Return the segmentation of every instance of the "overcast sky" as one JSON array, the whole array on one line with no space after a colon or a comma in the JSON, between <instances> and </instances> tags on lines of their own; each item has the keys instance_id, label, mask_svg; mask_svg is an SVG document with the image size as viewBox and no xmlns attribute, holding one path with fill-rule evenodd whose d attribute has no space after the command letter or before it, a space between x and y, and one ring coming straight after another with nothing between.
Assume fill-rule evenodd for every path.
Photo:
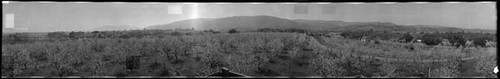
<instances>
[{"instance_id":1,"label":"overcast sky","mask_svg":"<svg viewBox=\"0 0 500 79\"><path fill-rule=\"evenodd\" d=\"M221 4L208 3L192 4L168 3L157 3L153 4L143 3L38 3L34 2L26 3L21 3L11 2L8 4L2 4L3 14L14 14L15 18L15 28L28 28L32 30L50 31L63 30L81 30L90 29L102 26L111 25L127 25L143 27L153 25L170 23L176 21L194 18L214 18L235 16L267 15L291 19L329 20L338 20L352 22L391 22L396 24L409 25L433 25L457 27L463 28L484 29L496 29L496 22L497 18L496 12L495 3L427 3L423 4L409 3L387 4L346 4L342 3L328 4L280 4L276 3L252 4L247 3ZM300 11L305 9L306 14L297 14L295 10L300 10L296 7L301 7ZM180 10L171 10L175 7L183 9ZM173 12L175 11L183 11L181 12Z\"/></svg>"}]
</instances>

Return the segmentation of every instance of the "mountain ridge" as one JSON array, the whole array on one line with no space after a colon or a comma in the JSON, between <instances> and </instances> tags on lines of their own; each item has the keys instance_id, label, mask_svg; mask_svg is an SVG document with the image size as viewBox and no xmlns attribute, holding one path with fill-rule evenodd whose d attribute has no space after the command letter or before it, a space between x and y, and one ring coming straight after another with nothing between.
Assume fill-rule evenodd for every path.
<instances>
[{"instance_id":1,"label":"mountain ridge","mask_svg":"<svg viewBox=\"0 0 500 79\"><path fill-rule=\"evenodd\" d=\"M242 31L252 31L263 28L280 28L284 29L289 28L293 28L311 30L343 31L350 30L352 31L361 30L370 30L370 29L382 31L390 31L413 32L459 32L463 31L470 32L479 32L496 33L496 29L495 31L484 29L472 29L453 27L444 26L428 25L399 25L394 23L388 22L353 22L337 21L317 20L295 19L288 19L279 17L264 15L257 15L255 16L236 16L217 18L188 19L174 22L166 24L155 25L146 27L146 29L168 29L183 28L187 29L194 28L197 30L213 30L226 31L230 29L236 29Z\"/></svg>"}]
</instances>

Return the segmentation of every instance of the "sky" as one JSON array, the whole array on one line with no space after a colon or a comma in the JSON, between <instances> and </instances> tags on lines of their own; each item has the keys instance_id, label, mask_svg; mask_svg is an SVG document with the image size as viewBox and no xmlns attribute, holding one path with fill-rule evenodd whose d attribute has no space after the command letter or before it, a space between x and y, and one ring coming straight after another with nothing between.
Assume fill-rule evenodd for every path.
<instances>
[{"instance_id":1,"label":"sky","mask_svg":"<svg viewBox=\"0 0 500 79\"><path fill-rule=\"evenodd\" d=\"M29 2L9 2L8 4L2 3L3 16L14 14L14 24L15 28L21 28L39 31L70 31L87 30L103 26L112 25L125 25L143 27L154 25L171 23L177 21L196 18L217 18L235 16L244 16L267 15L290 19L328 20L335 21L358 22L390 22L403 25L433 25L454 27L474 29L492 29L496 30L497 22L496 7L496 3L424 3L420 4L414 3L399 3L391 4L371 3L357 4L335 3L325 4L303 3L294 4L272 3L255 4L245 3L231 3L227 4L207 3L191 3L187 4L179 3L90 3L75 3L67 2L51 3ZM4 17L3 24L4 29L7 21Z\"/></svg>"}]
</instances>

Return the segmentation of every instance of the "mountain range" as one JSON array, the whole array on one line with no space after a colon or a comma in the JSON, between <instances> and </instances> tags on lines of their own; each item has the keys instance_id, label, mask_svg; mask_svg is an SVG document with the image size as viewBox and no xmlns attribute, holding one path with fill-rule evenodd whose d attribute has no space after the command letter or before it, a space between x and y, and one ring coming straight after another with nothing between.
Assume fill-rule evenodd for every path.
<instances>
[{"instance_id":1,"label":"mountain range","mask_svg":"<svg viewBox=\"0 0 500 79\"><path fill-rule=\"evenodd\" d=\"M222 31L226 30L235 29L242 31L249 31L256 30L260 28L295 28L306 29L310 29L310 27L308 27L304 24L291 20L280 18L269 16L237 16L233 17L220 18L200 19L192 19L179 21L168 24L156 25L146 27L146 29L169 29L180 28L187 29L194 28L197 30L209 30L209 29Z\"/></svg>"},{"instance_id":2,"label":"mountain range","mask_svg":"<svg viewBox=\"0 0 500 79\"><path fill-rule=\"evenodd\" d=\"M369 30L380 31L403 32L461 32L461 31L478 33L477 32L493 33L496 34L496 30L478 29L470 29L451 27L442 26L424 25L400 25L392 23L386 22L355 22L333 21L316 20L294 19L294 20L276 17L272 16L261 15L259 16L236 16L220 18L210 18L190 19L178 21L166 24L154 25L145 27L144 29L190 29L194 28L196 30L207 30L226 31L231 29L235 29L239 31L254 31L258 29L265 28L282 29L291 28L311 30L332 31L350 31ZM104 29L123 28L121 27L109 27L104 28L97 28L100 29Z\"/></svg>"}]
</instances>

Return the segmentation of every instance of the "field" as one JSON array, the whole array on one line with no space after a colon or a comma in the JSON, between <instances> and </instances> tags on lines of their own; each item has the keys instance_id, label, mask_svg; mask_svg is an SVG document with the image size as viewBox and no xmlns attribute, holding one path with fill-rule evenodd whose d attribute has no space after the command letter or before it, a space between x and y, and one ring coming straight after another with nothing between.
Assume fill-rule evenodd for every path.
<instances>
[{"instance_id":1,"label":"field","mask_svg":"<svg viewBox=\"0 0 500 79\"><path fill-rule=\"evenodd\" d=\"M401 43L389 41L362 41L344 38L340 36L327 37L321 36L311 36L300 33L262 32L245 32L241 33L165 35L157 37L136 37L132 36L125 38L88 38L68 39L60 41L38 41L26 43L10 44L2 44L2 76L205 76L218 72L220 67L226 67L233 71L252 76L308 76L341 77L356 76L360 75L370 77L481 77L496 78L492 71L496 64L496 47L463 47L459 48L448 46L430 46L419 43Z\"/></svg>"}]
</instances>

